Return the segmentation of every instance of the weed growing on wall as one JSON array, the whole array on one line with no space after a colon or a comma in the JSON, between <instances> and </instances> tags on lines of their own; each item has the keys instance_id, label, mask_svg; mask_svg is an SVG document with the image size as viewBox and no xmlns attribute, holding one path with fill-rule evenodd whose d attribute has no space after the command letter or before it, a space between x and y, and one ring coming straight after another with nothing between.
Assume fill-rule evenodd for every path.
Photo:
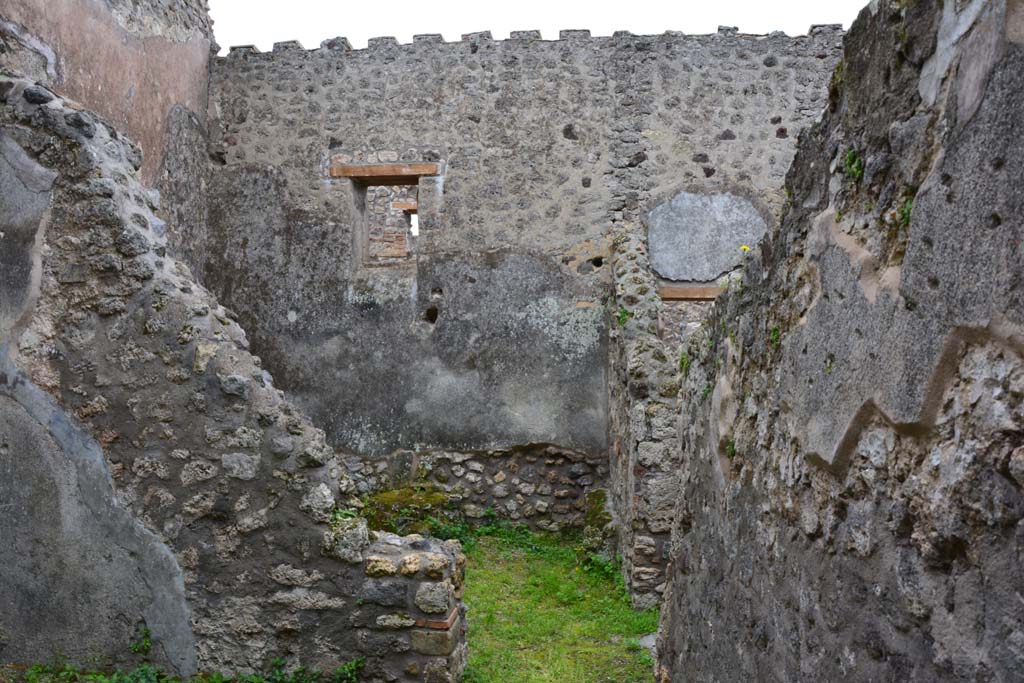
<instances>
[{"instance_id":1,"label":"weed growing on wall","mask_svg":"<svg viewBox=\"0 0 1024 683\"><path fill-rule=\"evenodd\" d=\"M688 352L684 350L681 353L679 361L679 367L680 371L685 377L689 375L689 373L691 362Z\"/></svg>"},{"instance_id":2,"label":"weed growing on wall","mask_svg":"<svg viewBox=\"0 0 1024 683\"><path fill-rule=\"evenodd\" d=\"M913 206L913 199L907 199L900 207L898 211L898 224L901 229L907 229L910 225Z\"/></svg>"},{"instance_id":3,"label":"weed growing on wall","mask_svg":"<svg viewBox=\"0 0 1024 683\"><path fill-rule=\"evenodd\" d=\"M136 654L148 655L152 647L151 630L147 627L143 627L140 632L138 639L130 643L129 646L130 651Z\"/></svg>"},{"instance_id":4,"label":"weed growing on wall","mask_svg":"<svg viewBox=\"0 0 1024 683\"><path fill-rule=\"evenodd\" d=\"M856 182L858 182L862 179L864 171L864 164L863 160L856 150L851 147L847 151L843 159L843 166L845 174Z\"/></svg>"}]
</instances>

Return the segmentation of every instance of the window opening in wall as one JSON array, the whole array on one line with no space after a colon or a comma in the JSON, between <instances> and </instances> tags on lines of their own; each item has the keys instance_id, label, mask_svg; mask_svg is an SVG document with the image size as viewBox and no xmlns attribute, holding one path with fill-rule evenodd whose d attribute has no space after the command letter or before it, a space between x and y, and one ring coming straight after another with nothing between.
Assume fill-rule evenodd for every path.
<instances>
[{"instance_id":1,"label":"window opening in wall","mask_svg":"<svg viewBox=\"0 0 1024 683\"><path fill-rule=\"evenodd\" d=\"M365 213L365 250L363 254L363 265L382 266L397 264L411 260L414 256L413 245L413 238L419 235L417 210L418 185L367 185L366 190Z\"/></svg>"},{"instance_id":2,"label":"window opening in wall","mask_svg":"<svg viewBox=\"0 0 1024 683\"><path fill-rule=\"evenodd\" d=\"M354 231L354 260L356 267L391 267L414 263L416 239L420 236L418 211L420 179L440 175L442 165L437 162L377 163L377 153L370 154L373 163L361 163L367 156L360 151L351 153L338 153L333 155L327 170L329 178L343 178L352 180L354 208L361 221L361 228ZM427 190L436 206L437 184L430 183ZM398 158L395 152L387 152L393 158ZM356 159L359 163L349 163Z\"/></svg>"}]
</instances>

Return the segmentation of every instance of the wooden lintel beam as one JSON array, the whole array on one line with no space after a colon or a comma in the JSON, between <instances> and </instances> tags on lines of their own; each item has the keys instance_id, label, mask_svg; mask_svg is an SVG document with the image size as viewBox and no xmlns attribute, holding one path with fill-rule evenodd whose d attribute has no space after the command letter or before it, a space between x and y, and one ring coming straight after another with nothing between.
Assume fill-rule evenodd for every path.
<instances>
[{"instance_id":1,"label":"wooden lintel beam","mask_svg":"<svg viewBox=\"0 0 1024 683\"><path fill-rule=\"evenodd\" d=\"M658 293L663 300L674 301L708 301L714 299L725 290L721 287L717 286L693 285L664 285L659 287Z\"/></svg>"},{"instance_id":2,"label":"wooden lintel beam","mask_svg":"<svg viewBox=\"0 0 1024 683\"><path fill-rule=\"evenodd\" d=\"M418 205L416 201L396 201L391 203L392 209L397 210L411 211L414 212L418 210Z\"/></svg>"},{"instance_id":3,"label":"wooden lintel beam","mask_svg":"<svg viewBox=\"0 0 1024 683\"><path fill-rule=\"evenodd\" d=\"M337 165L329 167L329 175L333 178L361 178L369 180L383 179L392 180L401 178L411 180L423 176L430 176L439 174L439 164L426 162L403 164L399 163L389 164L355 164Z\"/></svg>"}]
</instances>

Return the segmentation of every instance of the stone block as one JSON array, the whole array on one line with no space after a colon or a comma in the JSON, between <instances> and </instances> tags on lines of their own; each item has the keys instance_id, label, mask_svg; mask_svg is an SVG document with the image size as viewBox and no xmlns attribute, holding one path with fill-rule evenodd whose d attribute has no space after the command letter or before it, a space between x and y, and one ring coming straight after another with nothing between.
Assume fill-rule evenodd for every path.
<instances>
[{"instance_id":1,"label":"stone block","mask_svg":"<svg viewBox=\"0 0 1024 683\"><path fill-rule=\"evenodd\" d=\"M441 656L450 655L455 649L458 643L461 624L457 623L453 627L443 630L435 630L415 629L411 631L411 644L413 651L424 655Z\"/></svg>"},{"instance_id":2,"label":"stone block","mask_svg":"<svg viewBox=\"0 0 1024 683\"><path fill-rule=\"evenodd\" d=\"M226 475L232 478L243 480L251 480L255 478L257 473L260 460L259 456L243 453L236 452L234 453L227 453L222 456L221 461L222 467Z\"/></svg>"},{"instance_id":3,"label":"stone block","mask_svg":"<svg viewBox=\"0 0 1024 683\"><path fill-rule=\"evenodd\" d=\"M370 656L386 656L393 653L407 652L411 649L410 637L407 633L397 632L385 632L365 630L359 630L356 635L357 648L363 653Z\"/></svg>"},{"instance_id":4,"label":"stone block","mask_svg":"<svg viewBox=\"0 0 1024 683\"><path fill-rule=\"evenodd\" d=\"M378 616L375 621L377 628L389 630L399 630L411 627L416 624L416 620L411 617L407 614L401 613L392 613Z\"/></svg>"},{"instance_id":5,"label":"stone block","mask_svg":"<svg viewBox=\"0 0 1024 683\"><path fill-rule=\"evenodd\" d=\"M709 282L736 268L742 261L744 253L740 247L756 245L767 231L767 224L757 209L748 199L732 194L700 194L682 191L669 201L654 208L648 216L648 237L651 267L661 276L671 280Z\"/></svg>"},{"instance_id":6,"label":"stone block","mask_svg":"<svg viewBox=\"0 0 1024 683\"><path fill-rule=\"evenodd\" d=\"M371 545L365 520L360 518L348 520L343 520L332 525L331 529L325 531L322 541L322 552L326 555L349 563L356 564L363 562L363 553Z\"/></svg>"},{"instance_id":7,"label":"stone block","mask_svg":"<svg viewBox=\"0 0 1024 683\"><path fill-rule=\"evenodd\" d=\"M447 614L451 606L453 594L453 585L447 581L437 583L424 583L419 586L415 595L415 605L424 612L430 614Z\"/></svg>"},{"instance_id":8,"label":"stone block","mask_svg":"<svg viewBox=\"0 0 1024 683\"><path fill-rule=\"evenodd\" d=\"M380 579L367 581L363 586L358 597L364 601L384 606L397 607L406 605L409 582L402 579Z\"/></svg>"},{"instance_id":9,"label":"stone block","mask_svg":"<svg viewBox=\"0 0 1024 683\"><path fill-rule=\"evenodd\" d=\"M395 560L391 558L380 556L370 556L366 561L365 572L367 576L392 576L398 573L398 566Z\"/></svg>"}]
</instances>

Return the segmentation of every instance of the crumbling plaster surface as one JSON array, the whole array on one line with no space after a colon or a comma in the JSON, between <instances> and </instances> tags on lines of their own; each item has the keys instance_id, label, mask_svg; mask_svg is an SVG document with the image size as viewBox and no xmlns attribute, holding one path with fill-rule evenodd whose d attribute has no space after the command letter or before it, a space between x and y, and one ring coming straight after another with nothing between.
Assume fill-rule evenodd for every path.
<instances>
[{"instance_id":1,"label":"crumbling plaster surface","mask_svg":"<svg viewBox=\"0 0 1024 683\"><path fill-rule=\"evenodd\" d=\"M605 123L597 116L610 98L604 77L580 55L563 56L553 49L504 57L524 65L503 64L487 43L457 48L420 41L417 51L385 44L353 54L325 48L310 52L286 44L267 56L237 51L215 63L213 82L224 166L214 169L208 252L203 257L203 280L239 313L259 350L288 390L326 429L333 444L378 455L400 448L500 449L530 443L551 443L592 453L603 452L607 444L606 335L602 293L608 281L600 222L605 202L599 179ZM432 193L420 188L420 235L415 241L413 262L402 268L364 268L359 262L360 190L347 180L324 180L325 163L342 156L376 162L441 160L444 170ZM522 68L527 81L501 80ZM583 96L593 101L593 113L579 108ZM548 129L556 117L560 123L554 139ZM280 282L289 282L288 297L280 296ZM436 323L425 320L429 309L437 310Z\"/></svg>"},{"instance_id":2,"label":"crumbling plaster surface","mask_svg":"<svg viewBox=\"0 0 1024 683\"><path fill-rule=\"evenodd\" d=\"M52 189L56 174L34 162L12 139L0 131L0 193L6 199L0 207L0 239L4 247L0 255L0 283L4 296L0 303L0 338L6 347L15 336L17 329L23 325L38 292L41 244L52 196Z\"/></svg>"},{"instance_id":3,"label":"crumbling plaster surface","mask_svg":"<svg viewBox=\"0 0 1024 683\"><path fill-rule=\"evenodd\" d=\"M212 42L212 27L205 0L7 0L0 9L0 66L47 84L57 92L101 114L138 143L147 155L140 173L146 185L155 185L164 160L169 118L175 105L187 108L204 120L207 106L208 61Z\"/></svg>"},{"instance_id":4,"label":"crumbling plaster surface","mask_svg":"<svg viewBox=\"0 0 1024 683\"><path fill-rule=\"evenodd\" d=\"M206 280L224 296L260 344L259 351L298 403L326 430L333 445L357 452L382 455L400 448L437 447L466 450L550 442L593 452L601 452L606 442L605 341L603 311L594 287L575 280L543 254L505 250L473 255L422 253L411 267L366 269L352 274L352 235L342 220L322 220L321 212L290 207L283 198L289 185L282 171L246 169L214 178L214 196L223 198L211 211L210 249L206 261ZM434 324L424 318L431 307L438 312ZM350 188L334 187L328 191L344 196Z\"/></svg>"},{"instance_id":5,"label":"crumbling plaster surface","mask_svg":"<svg viewBox=\"0 0 1024 683\"><path fill-rule=\"evenodd\" d=\"M846 38L844 60L831 85L829 111L802 139L787 185L791 200L781 227L749 259L741 284L719 299L703 330L686 347L691 363L682 387L680 474L672 534L671 570L659 637L660 676L663 681L776 679L853 680L1016 680L1024 676L1020 550L1024 479L1022 443L1024 382L1021 231L1024 200L1015 168L1023 155L1020 112L1024 109L1024 50L1014 42L1005 2L980 0L974 3L876 2L863 11Z\"/></svg>"},{"instance_id":6,"label":"crumbling plaster surface","mask_svg":"<svg viewBox=\"0 0 1024 683\"><path fill-rule=\"evenodd\" d=\"M7 662L33 662L60 655L76 661L97 661L126 665L133 659L126 645L138 639L144 624L158 642L151 659L175 674L186 675L196 669L196 653L181 569L171 550L120 503L110 483L110 475L98 444L75 425L68 415L53 404L53 399L25 380L5 358L0 363L0 495L4 510L0 531L0 553L5 558L0 589L0 659Z\"/></svg>"}]
</instances>

